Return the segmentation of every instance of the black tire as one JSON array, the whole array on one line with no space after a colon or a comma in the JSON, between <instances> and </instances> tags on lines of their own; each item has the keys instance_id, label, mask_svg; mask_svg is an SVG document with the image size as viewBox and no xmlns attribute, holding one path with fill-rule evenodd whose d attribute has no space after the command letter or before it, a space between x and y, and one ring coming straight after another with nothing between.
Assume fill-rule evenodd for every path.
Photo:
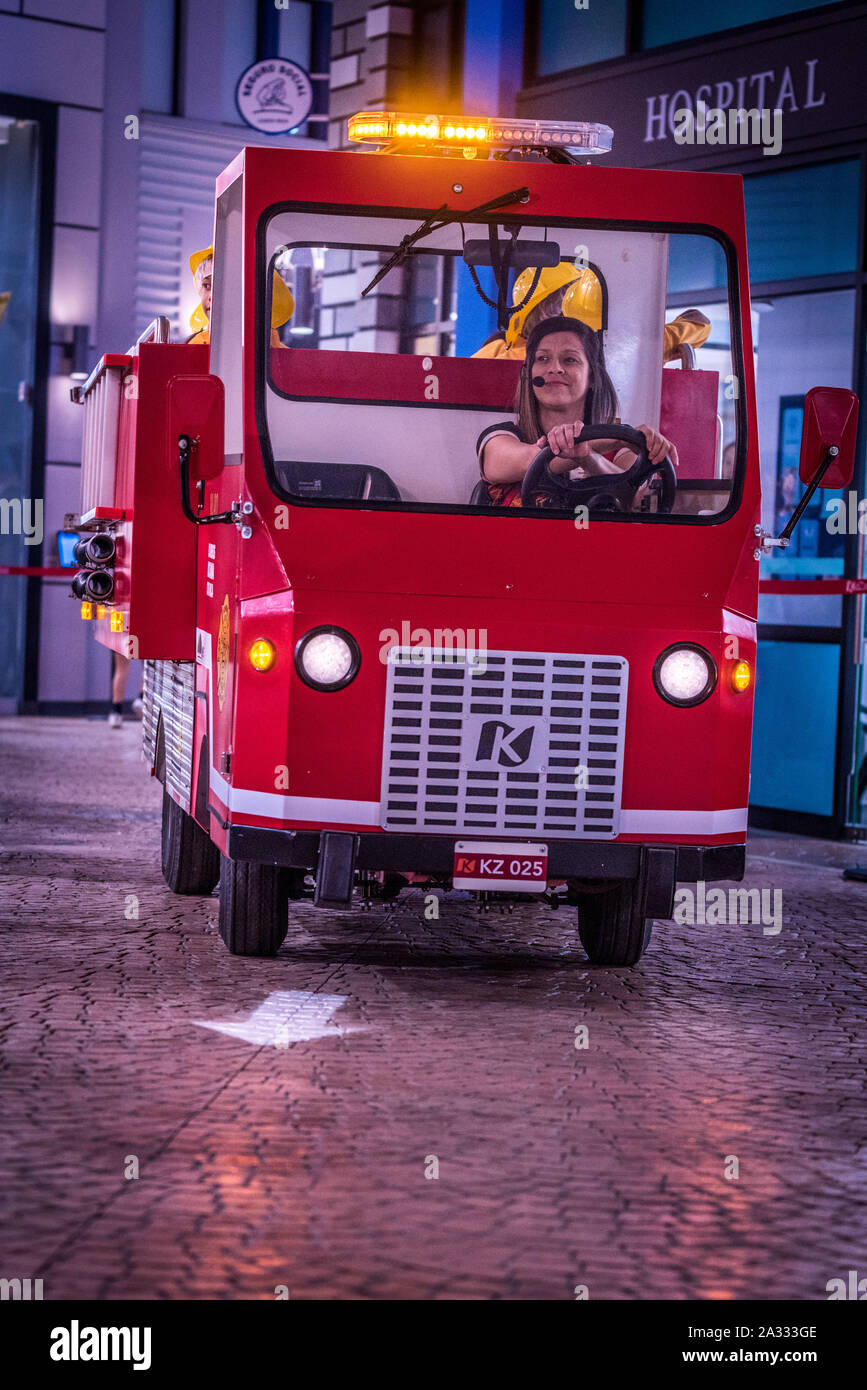
<instances>
[{"instance_id":1,"label":"black tire","mask_svg":"<svg viewBox=\"0 0 867 1390\"><path fill-rule=\"evenodd\" d=\"M612 967L627 967L636 964L649 944L652 930L652 919L643 917L639 879L616 883L611 889L603 892L582 894L578 909L578 929L581 942L591 964Z\"/></svg>"},{"instance_id":2,"label":"black tire","mask_svg":"<svg viewBox=\"0 0 867 1390\"><path fill-rule=\"evenodd\" d=\"M271 865L220 857L219 927L221 938L231 953L239 955L267 957L276 955L287 933L290 876L286 869Z\"/></svg>"},{"instance_id":3,"label":"black tire","mask_svg":"<svg viewBox=\"0 0 867 1390\"><path fill-rule=\"evenodd\" d=\"M185 895L209 895L218 882L220 869L220 852L200 825L176 803L164 788L163 795L161 845L161 864L164 880L173 892Z\"/></svg>"}]
</instances>

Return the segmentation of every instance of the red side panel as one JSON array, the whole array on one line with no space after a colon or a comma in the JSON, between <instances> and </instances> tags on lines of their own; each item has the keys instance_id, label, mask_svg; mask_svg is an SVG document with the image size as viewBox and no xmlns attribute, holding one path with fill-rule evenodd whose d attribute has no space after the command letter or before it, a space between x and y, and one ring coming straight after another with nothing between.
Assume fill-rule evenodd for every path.
<instances>
[{"instance_id":1,"label":"red side panel","mask_svg":"<svg viewBox=\"0 0 867 1390\"><path fill-rule=\"evenodd\" d=\"M706 479L715 477L719 373L708 371L671 369L663 371L660 413L660 432L675 444L679 455L679 476L683 479Z\"/></svg>"},{"instance_id":2,"label":"red side panel","mask_svg":"<svg viewBox=\"0 0 867 1390\"><path fill-rule=\"evenodd\" d=\"M422 403L433 399L442 404L511 410L521 366L521 361L359 352L341 352L337 363L332 354L317 349L272 348L270 355L272 380L277 389L288 395L304 398L327 398L338 395L340 400L377 401ZM335 374L339 369L339 386L335 386Z\"/></svg>"}]
</instances>

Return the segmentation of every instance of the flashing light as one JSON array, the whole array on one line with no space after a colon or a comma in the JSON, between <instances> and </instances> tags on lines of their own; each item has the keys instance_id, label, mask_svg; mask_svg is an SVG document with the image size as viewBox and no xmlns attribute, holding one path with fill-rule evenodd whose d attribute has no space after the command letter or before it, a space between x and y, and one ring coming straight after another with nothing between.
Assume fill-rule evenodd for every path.
<instances>
[{"instance_id":1,"label":"flashing light","mask_svg":"<svg viewBox=\"0 0 867 1390\"><path fill-rule=\"evenodd\" d=\"M112 610L110 614L110 631L113 633L122 633L124 629L124 625L123 620L124 616L122 611L116 610Z\"/></svg>"},{"instance_id":2,"label":"flashing light","mask_svg":"<svg viewBox=\"0 0 867 1390\"><path fill-rule=\"evenodd\" d=\"M732 671L731 678L732 685L735 690L739 692L745 692L749 687L752 680L752 673L750 665L746 660L739 660L734 667Z\"/></svg>"},{"instance_id":3,"label":"flashing light","mask_svg":"<svg viewBox=\"0 0 867 1390\"><path fill-rule=\"evenodd\" d=\"M276 658L276 651L272 643L266 639L257 639L250 647L248 655L251 663L255 670L262 672L268 671L273 665Z\"/></svg>"},{"instance_id":4,"label":"flashing light","mask_svg":"<svg viewBox=\"0 0 867 1390\"><path fill-rule=\"evenodd\" d=\"M378 112L361 112L349 118L348 135L352 142L389 145L399 142L408 146L434 146L440 149L457 146L475 148L482 145L492 148L567 146L575 150L604 153L612 148L613 132L609 126L596 123L506 119L482 117L452 117L418 113Z\"/></svg>"},{"instance_id":5,"label":"flashing light","mask_svg":"<svg viewBox=\"0 0 867 1390\"><path fill-rule=\"evenodd\" d=\"M84 620L91 620L93 616L93 603L84 600L81 604L81 618Z\"/></svg>"},{"instance_id":6,"label":"flashing light","mask_svg":"<svg viewBox=\"0 0 867 1390\"><path fill-rule=\"evenodd\" d=\"M97 610L96 615L97 619L101 620L105 618L107 610L105 605L101 604L97 604Z\"/></svg>"}]
</instances>

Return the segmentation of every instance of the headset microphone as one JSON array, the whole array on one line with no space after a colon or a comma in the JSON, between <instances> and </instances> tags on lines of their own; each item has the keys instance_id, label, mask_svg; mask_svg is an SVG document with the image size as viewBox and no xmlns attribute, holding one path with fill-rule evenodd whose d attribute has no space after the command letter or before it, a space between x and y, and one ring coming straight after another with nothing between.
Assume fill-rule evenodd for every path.
<instances>
[{"instance_id":1,"label":"headset microphone","mask_svg":"<svg viewBox=\"0 0 867 1390\"><path fill-rule=\"evenodd\" d=\"M545 378L542 376L535 376L531 378L533 387L539 387L545 385Z\"/></svg>"}]
</instances>

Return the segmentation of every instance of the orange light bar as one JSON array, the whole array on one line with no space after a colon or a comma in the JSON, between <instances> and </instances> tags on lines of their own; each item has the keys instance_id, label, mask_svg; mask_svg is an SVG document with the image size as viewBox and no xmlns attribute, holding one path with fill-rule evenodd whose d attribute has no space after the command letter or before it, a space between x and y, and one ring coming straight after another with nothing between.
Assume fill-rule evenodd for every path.
<instances>
[{"instance_id":1,"label":"orange light bar","mask_svg":"<svg viewBox=\"0 0 867 1390\"><path fill-rule=\"evenodd\" d=\"M91 620L93 617L93 604L88 601L82 601L81 606L81 618L84 620Z\"/></svg>"},{"instance_id":2,"label":"orange light bar","mask_svg":"<svg viewBox=\"0 0 867 1390\"><path fill-rule=\"evenodd\" d=\"M113 633L122 633L124 629L124 615L122 611L117 610L113 610L110 615L110 631Z\"/></svg>"},{"instance_id":3,"label":"orange light bar","mask_svg":"<svg viewBox=\"0 0 867 1390\"><path fill-rule=\"evenodd\" d=\"M545 121L532 119L446 116L432 114L387 112L360 112L348 119L348 134L350 141L380 145L433 146L440 148L544 148L557 145L601 153L611 149L613 133L610 127L596 123Z\"/></svg>"}]
</instances>

